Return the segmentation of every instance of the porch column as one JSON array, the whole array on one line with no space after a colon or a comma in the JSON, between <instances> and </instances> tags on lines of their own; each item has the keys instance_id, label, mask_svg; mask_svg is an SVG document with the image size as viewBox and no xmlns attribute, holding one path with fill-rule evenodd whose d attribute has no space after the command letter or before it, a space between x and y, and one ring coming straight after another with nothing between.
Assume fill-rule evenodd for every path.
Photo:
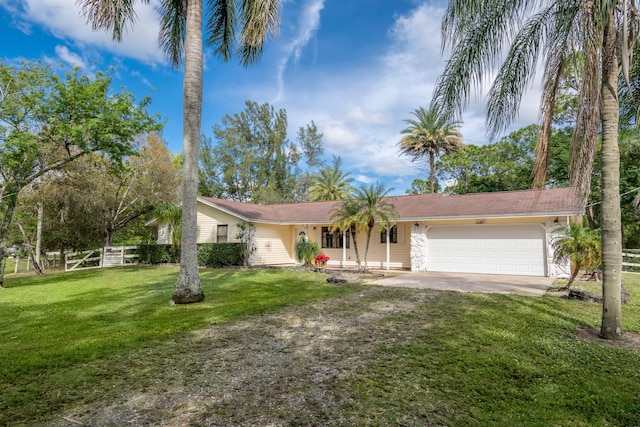
<instances>
[{"instance_id":1,"label":"porch column","mask_svg":"<svg viewBox=\"0 0 640 427\"><path fill-rule=\"evenodd\" d=\"M390 227L387 227L386 230L386 270L390 270Z\"/></svg>"},{"instance_id":2,"label":"porch column","mask_svg":"<svg viewBox=\"0 0 640 427\"><path fill-rule=\"evenodd\" d=\"M346 254L346 250L347 234L345 230L343 230L343 240L342 250L343 248L342 255L342 268L345 268L346 266L346 259L347 255Z\"/></svg>"}]
</instances>

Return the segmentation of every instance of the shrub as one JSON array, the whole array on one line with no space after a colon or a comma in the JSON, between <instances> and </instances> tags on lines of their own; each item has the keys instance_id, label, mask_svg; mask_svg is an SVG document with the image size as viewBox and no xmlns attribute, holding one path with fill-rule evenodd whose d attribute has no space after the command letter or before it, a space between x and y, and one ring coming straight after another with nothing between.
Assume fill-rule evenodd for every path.
<instances>
[{"instance_id":1,"label":"shrub","mask_svg":"<svg viewBox=\"0 0 640 427\"><path fill-rule=\"evenodd\" d=\"M316 256L320 254L321 251L318 244L315 242L310 242L308 239L304 238L297 242L295 246L296 258L299 261L303 261L305 265L309 266L313 263Z\"/></svg>"},{"instance_id":2,"label":"shrub","mask_svg":"<svg viewBox=\"0 0 640 427\"><path fill-rule=\"evenodd\" d=\"M244 262L244 244L238 243L208 243L204 244L198 244L198 265L205 267L242 266ZM138 246L138 263L145 264L180 263L180 246L161 244L147 244Z\"/></svg>"},{"instance_id":3,"label":"shrub","mask_svg":"<svg viewBox=\"0 0 640 427\"><path fill-rule=\"evenodd\" d=\"M144 264L155 264L166 263L171 262L170 245L148 244L138 245L138 262Z\"/></svg>"},{"instance_id":4,"label":"shrub","mask_svg":"<svg viewBox=\"0 0 640 427\"><path fill-rule=\"evenodd\" d=\"M245 244L241 243L210 243L208 244L198 244L198 264L201 266L212 267L235 266L244 266Z\"/></svg>"}]
</instances>

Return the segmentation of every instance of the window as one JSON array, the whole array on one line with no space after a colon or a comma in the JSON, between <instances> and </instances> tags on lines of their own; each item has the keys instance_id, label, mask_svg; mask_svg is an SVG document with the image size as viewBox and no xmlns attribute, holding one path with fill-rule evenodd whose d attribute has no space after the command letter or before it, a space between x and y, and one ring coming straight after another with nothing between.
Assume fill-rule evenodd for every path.
<instances>
[{"instance_id":1,"label":"window","mask_svg":"<svg viewBox=\"0 0 640 427\"><path fill-rule=\"evenodd\" d=\"M219 243L224 243L228 241L227 234L228 236L228 225L218 225L217 227L217 231L216 242Z\"/></svg>"},{"instance_id":2,"label":"window","mask_svg":"<svg viewBox=\"0 0 640 427\"><path fill-rule=\"evenodd\" d=\"M393 225L389 231L389 235L390 241L389 243L398 243L398 229L397 225ZM387 232L386 230L382 230L380 234L380 242L383 243L387 243Z\"/></svg>"},{"instance_id":3,"label":"window","mask_svg":"<svg viewBox=\"0 0 640 427\"><path fill-rule=\"evenodd\" d=\"M343 238L342 234L338 231L331 231L329 227L322 227L322 248L343 248Z\"/></svg>"}]
</instances>

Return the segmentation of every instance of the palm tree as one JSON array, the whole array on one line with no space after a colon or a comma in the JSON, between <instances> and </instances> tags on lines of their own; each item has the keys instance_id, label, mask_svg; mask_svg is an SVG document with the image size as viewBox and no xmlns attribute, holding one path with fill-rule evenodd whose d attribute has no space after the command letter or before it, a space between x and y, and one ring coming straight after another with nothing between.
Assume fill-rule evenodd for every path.
<instances>
[{"instance_id":1,"label":"palm tree","mask_svg":"<svg viewBox=\"0 0 640 427\"><path fill-rule=\"evenodd\" d=\"M179 275L172 300L177 303L188 303L201 301L204 297L200 284L197 261L197 202L199 146L200 142L203 84L203 12L208 14L206 25L208 33L207 44L213 46L215 53L225 61L230 59L235 48L242 65L246 66L258 59L267 36L276 32L279 24L279 0L212 0L207 3L207 10L203 10L203 0L163 0L161 8L161 25L159 37L160 44L171 63L176 69L184 59L183 104L183 180L182 252ZM111 30L114 40L120 41L127 25L134 24L136 17L134 6L137 0L78 0L82 13L95 30ZM151 0L139 0L146 5Z\"/></svg>"},{"instance_id":2,"label":"palm tree","mask_svg":"<svg viewBox=\"0 0 640 427\"><path fill-rule=\"evenodd\" d=\"M356 257L356 262L358 270L362 270L362 266L356 238L358 228L355 222L358 208L358 205L354 199L345 199L334 208L331 214L331 218L334 230L347 231L350 233L350 237L353 244Z\"/></svg>"},{"instance_id":3,"label":"palm tree","mask_svg":"<svg viewBox=\"0 0 640 427\"><path fill-rule=\"evenodd\" d=\"M427 109L419 107L412 113L416 118L404 120L409 126L400 133L405 135L398 144L400 154L410 157L412 162L420 161L425 157L429 158L430 180L430 192L434 194L436 181L435 168L435 160L442 154L457 151L464 147L458 130L460 122L452 119L450 115L443 113L438 106L434 105Z\"/></svg>"},{"instance_id":4,"label":"palm tree","mask_svg":"<svg viewBox=\"0 0 640 427\"><path fill-rule=\"evenodd\" d=\"M600 336L610 339L621 339L623 335L621 316L621 216L620 212L618 130L619 105L617 93L620 69L627 76L632 52L636 46L639 16L635 1L621 0L592 1L582 0L541 0L533 2L528 0L451 0L443 18L443 46L452 52L445 71L436 85L433 104L457 117L468 102L472 87L479 88L487 75L497 72L488 96L487 115L488 127L493 134L506 129L516 116L524 93L532 81L539 60L544 59L544 77L541 110L542 125L538 141L534 186L543 187L546 175L553 111L560 80L569 60L581 56L580 73L578 110L574 135L570 182L577 188L577 197L584 207L589 190L598 131L602 132L601 164L602 188L603 313Z\"/></svg>"},{"instance_id":5,"label":"palm tree","mask_svg":"<svg viewBox=\"0 0 640 427\"><path fill-rule=\"evenodd\" d=\"M372 231L376 222L383 228L389 227L397 219L398 215L393 204L390 203L386 197L391 190L385 188L384 184L379 184L365 186L355 189L351 198L343 201L335 211L333 215L335 227L343 229L353 226L361 230L366 231L367 235L364 257L364 270L368 269L367 259Z\"/></svg>"},{"instance_id":6,"label":"palm tree","mask_svg":"<svg viewBox=\"0 0 640 427\"><path fill-rule=\"evenodd\" d=\"M593 271L599 268L601 264L601 247L600 234L598 230L592 230L579 224L571 224L571 225L560 227L553 231L553 236L552 245L554 249L554 260L557 262L567 258L571 261L572 274L567 284L564 289L568 290L571 286L580 270L584 269Z\"/></svg>"},{"instance_id":7,"label":"palm tree","mask_svg":"<svg viewBox=\"0 0 640 427\"><path fill-rule=\"evenodd\" d=\"M182 207L171 203L163 203L154 208L154 214L158 221L168 223L168 232L170 245L180 245L182 234Z\"/></svg>"},{"instance_id":8,"label":"palm tree","mask_svg":"<svg viewBox=\"0 0 640 427\"><path fill-rule=\"evenodd\" d=\"M333 201L343 199L350 194L352 189L350 184L353 180L349 173L341 171L340 167L342 161L340 157L334 157L334 162L333 166L326 167L319 171L313 184L309 190L309 197L311 201Z\"/></svg>"}]
</instances>

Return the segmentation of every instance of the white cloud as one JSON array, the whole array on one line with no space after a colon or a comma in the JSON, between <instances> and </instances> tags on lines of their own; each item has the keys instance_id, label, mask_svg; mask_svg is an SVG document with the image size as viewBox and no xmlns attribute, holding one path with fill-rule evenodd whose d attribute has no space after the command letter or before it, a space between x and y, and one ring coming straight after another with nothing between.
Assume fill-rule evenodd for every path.
<instances>
[{"instance_id":1,"label":"white cloud","mask_svg":"<svg viewBox=\"0 0 640 427\"><path fill-rule=\"evenodd\" d=\"M141 73L135 70L134 70L130 72L131 76L138 78L141 83L148 87L153 88L155 87L150 83L148 79L144 77Z\"/></svg>"},{"instance_id":2,"label":"white cloud","mask_svg":"<svg viewBox=\"0 0 640 427\"><path fill-rule=\"evenodd\" d=\"M376 179L368 176L362 175L358 175L353 178L357 181L366 184L371 184L377 181L376 180Z\"/></svg>"},{"instance_id":3,"label":"white cloud","mask_svg":"<svg viewBox=\"0 0 640 427\"><path fill-rule=\"evenodd\" d=\"M370 63L362 64L356 69L341 68L313 76L313 83L306 79L299 83L292 79L287 81L287 91L297 95L286 98L286 107L292 123L304 123L314 119L323 135L328 155L339 155L343 158L345 167L357 171L360 176L397 177L415 177L417 171L408 161L398 156L396 144L404 127L403 120L410 117L410 112L421 105L426 105L430 102L434 82L444 67L444 60L440 54L439 36L440 20L443 10L425 5L415 9L405 16L398 17L394 26L388 32L389 44L381 49L379 57L370 59ZM370 178L367 182L378 180Z\"/></svg>"},{"instance_id":4,"label":"white cloud","mask_svg":"<svg viewBox=\"0 0 640 427\"><path fill-rule=\"evenodd\" d=\"M291 123L299 126L313 119L324 134L327 155L341 155L346 168L357 171L359 181L368 182L377 180L368 177L376 176L381 180L389 178L397 182L409 182L418 177L426 178L421 166L399 157L396 146L405 125L404 120L411 117L410 113L420 106L426 106L430 103L435 82L444 69L446 60L441 51L440 25L444 8L423 3L406 14L397 16L395 23L388 31L389 44L380 50L380 56L356 68L347 68L315 74L310 78L297 81L283 74L287 92L296 96L282 97L283 107L287 109ZM464 143L480 145L489 143L485 123L485 105L482 93L471 101L463 116L462 131ZM519 118L508 130L513 130L537 121L539 92L534 85L523 100ZM401 194L405 188L397 188Z\"/></svg>"},{"instance_id":5,"label":"white cloud","mask_svg":"<svg viewBox=\"0 0 640 427\"><path fill-rule=\"evenodd\" d=\"M361 142L361 137L355 132L350 129L343 123L339 123L328 121L327 122L319 121L317 123L323 134L323 140L325 145L338 151L345 150L350 151L359 146Z\"/></svg>"},{"instance_id":6,"label":"white cloud","mask_svg":"<svg viewBox=\"0 0 640 427\"><path fill-rule=\"evenodd\" d=\"M360 106L349 103L347 106L347 110L345 113L345 119L351 122L366 124L377 124L375 125L384 124L390 124L391 121L389 115L382 112L376 112L368 111Z\"/></svg>"},{"instance_id":7,"label":"white cloud","mask_svg":"<svg viewBox=\"0 0 640 427\"><path fill-rule=\"evenodd\" d=\"M320 26L320 13L324 6L324 0L311 0L303 5L299 20L297 27L298 29L297 33L291 41L284 47L284 55L278 68L278 92L275 103L282 98L284 90L284 80L283 76L291 59L298 61L304 48L309 42Z\"/></svg>"},{"instance_id":8,"label":"white cloud","mask_svg":"<svg viewBox=\"0 0 640 427\"><path fill-rule=\"evenodd\" d=\"M111 35L103 31L93 31L80 14L80 7L76 5L76 0L18 0L20 8L14 6L13 11L19 11L17 16L21 26L27 29L30 22L41 25L58 38L70 40L83 49L89 46L102 48L115 54L140 60L146 63L164 63L163 55L158 46L159 17L157 11L161 0L151 0L150 5L145 5L140 2L136 3L137 22L123 36L123 43L117 43L113 41Z\"/></svg>"},{"instance_id":9,"label":"white cloud","mask_svg":"<svg viewBox=\"0 0 640 427\"><path fill-rule=\"evenodd\" d=\"M55 49L56 54L60 60L74 67L78 67L86 71L88 68L87 64L81 56L77 54L72 52L65 46L57 45Z\"/></svg>"}]
</instances>

